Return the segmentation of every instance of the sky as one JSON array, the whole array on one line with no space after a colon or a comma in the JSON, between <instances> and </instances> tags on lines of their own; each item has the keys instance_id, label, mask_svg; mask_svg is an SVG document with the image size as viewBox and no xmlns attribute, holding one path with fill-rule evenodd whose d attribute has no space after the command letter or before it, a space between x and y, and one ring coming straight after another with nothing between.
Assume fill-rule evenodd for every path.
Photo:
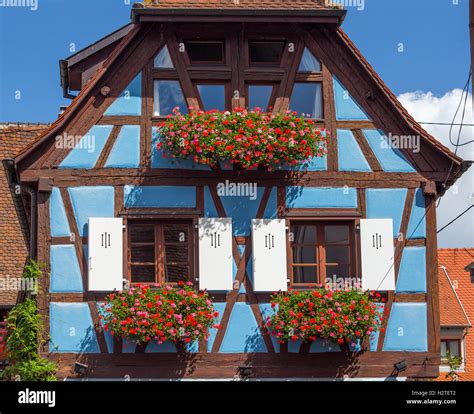
<instances>
[{"instance_id":1,"label":"sky","mask_svg":"<svg viewBox=\"0 0 474 414\"><path fill-rule=\"evenodd\" d=\"M460 98L460 91L466 82L470 65L468 19L468 0L332 0L346 4L348 12L343 28L386 83L418 121L433 122L451 122ZM129 22L132 0L21 0L32 7L5 7L11 0L0 0L0 122L53 122L61 106L71 102L63 97L59 82L59 60L67 57ZM440 205L438 219L440 226L447 223L469 205L469 195L474 192L472 170L449 192ZM468 214L440 234L439 247L474 246L474 208ZM443 143L448 143L449 127L424 126ZM473 145L467 145L458 153L466 159L474 160ZM472 129L465 128L461 134L461 142L472 139ZM470 109L464 122L473 120ZM457 130L453 130L453 136L457 138Z\"/></svg>"}]
</instances>

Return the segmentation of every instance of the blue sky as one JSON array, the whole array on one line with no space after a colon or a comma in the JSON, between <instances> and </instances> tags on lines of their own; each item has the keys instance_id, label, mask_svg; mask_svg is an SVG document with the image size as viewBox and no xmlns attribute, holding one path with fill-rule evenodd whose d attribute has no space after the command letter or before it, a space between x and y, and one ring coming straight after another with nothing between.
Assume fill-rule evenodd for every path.
<instances>
[{"instance_id":1,"label":"blue sky","mask_svg":"<svg viewBox=\"0 0 474 414\"><path fill-rule=\"evenodd\" d=\"M70 102L62 98L62 91L59 85L59 59L69 56L73 45L77 51L130 21L130 0L38 0L38 10L34 11L19 7L0 7L0 121L46 122L55 120L60 105ZM366 57L396 94L419 90L441 95L455 88L461 88L465 82L469 65L468 0L365 0L363 12L351 6L343 27ZM401 42L405 51L401 54L398 49ZM15 99L16 90L21 93L21 99ZM352 0L355 5L359 0Z\"/></svg>"}]
</instances>

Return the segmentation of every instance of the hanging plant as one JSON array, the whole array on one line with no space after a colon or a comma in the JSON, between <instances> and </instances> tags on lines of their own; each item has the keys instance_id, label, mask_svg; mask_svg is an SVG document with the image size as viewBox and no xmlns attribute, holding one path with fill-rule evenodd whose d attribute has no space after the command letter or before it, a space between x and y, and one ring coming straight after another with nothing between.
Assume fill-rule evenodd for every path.
<instances>
[{"instance_id":1,"label":"hanging plant","mask_svg":"<svg viewBox=\"0 0 474 414\"><path fill-rule=\"evenodd\" d=\"M207 111L193 111L185 115L180 113L176 107L172 115L158 125L161 137L158 147L166 156L185 159L192 157L196 163L205 164L212 167L217 166L220 160L228 160L245 168L254 168L260 166L264 166L270 169L285 165L293 166L299 164L308 162L314 157L322 157L327 153L326 144L326 132L316 127L315 122L293 112L273 114L261 112L257 109L252 111L238 108L231 112Z\"/></svg>"},{"instance_id":2,"label":"hanging plant","mask_svg":"<svg viewBox=\"0 0 474 414\"><path fill-rule=\"evenodd\" d=\"M304 342L312 342L319 338L329 340L337 344L353 343L358 340L362 341L373 332L378 330L383 317L376 304L381 301L380 294L371 292L364 292L357 290L338 290L332 291L321 288L316 290L298 291L291 290L287 292L274 294L271 298L271 305L275 312L272 316L267 318L267 325L272 333L280 342L300 340Z\"/></svg>"},{"instance_id":3,"label":"hanging plant","mask_svg":"<svg viewBox=\"0 0 474 414\"><path fill-rule=\"evenodd\" d=\"M114 335L141 343L146 343L155 339L159 344L169 341L187 343L197 340L203 339L207 340L209 335L209 328L216 327L215 323L218 313L214 311L213 306L206 292L195 292L191 283L185 284L180 282L178 287L155 285L135 285L122 292L108 295L103 305L104 311L104 329Z\"/></svg>"}]
</instances>

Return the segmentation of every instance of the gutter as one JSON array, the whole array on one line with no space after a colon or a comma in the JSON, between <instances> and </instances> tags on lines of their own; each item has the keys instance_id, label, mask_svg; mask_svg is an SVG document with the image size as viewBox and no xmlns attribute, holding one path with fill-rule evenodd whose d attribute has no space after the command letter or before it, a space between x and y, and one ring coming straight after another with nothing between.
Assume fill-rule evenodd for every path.
<instances>
[{"instance_id":1,"label":"gutter","mask_svg":"<svg viewBox=\"0 0 474 414\"><path fill-rule=\"evenodd\" d=\"M29 256L33 261L36 257L37 233L37 193L35 189L29 186L21 185L19 179L17 170L15 160L11 158L2 160L3 165L7 173L7 177L10 188L14 195L19 197L21 193L27 193L30 197L30 237ZM20 196L20 198L22 206L25 207L23 201ZM20 194L16 190L19 185L20 189Z\"/></svg>"}]
</instances>

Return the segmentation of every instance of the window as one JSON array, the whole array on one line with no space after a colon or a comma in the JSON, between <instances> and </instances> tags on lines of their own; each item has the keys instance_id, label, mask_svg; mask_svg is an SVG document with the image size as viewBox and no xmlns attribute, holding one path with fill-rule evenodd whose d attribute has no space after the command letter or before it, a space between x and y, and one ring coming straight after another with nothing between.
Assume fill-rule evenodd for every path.
<instances>
[{"instance_id":1,"label":"window","mask_svg":"<svg viewBox=\"0 0 474 414\"><path fill-rule=\"evenodd\" d=\"M192 231L191 223L185 222L164 221L162 222L148 222L134 223L129 226L129 265L130 279L132 283L177 283L181 281L185 282L191 280L193 272Z\"/></svg>"},{"instance_id":2,"label":"window","mask_svg":"<svg viewBox=\"0 0 474 414\"><path fill-rule=\"evenodd\" d=\"M354 261L353 256L353 224L345 222L309 222L295 221L291 223L290 233L291 255L291 285L301 285L334 283L339 278L346 279L353 276Z\"/></svg>"},{"instance_id":3,"label":"window","mask_svg":"<svg viewBox=\"0 0 474 414\"><path fill-rule=\"evenodd\" d=\"M164 69L172 69L174 68L167 46L164 46L155 58L154 61L154 66L155 68Z\"/></svg>"},{"instance_id":4,"label":"window","mask_svg":"<svg viewBox=\"0 0 474 414\"><path fill-rule=\"evenodd\" d=\"M316 59L312 53L306 48L305 47L300 65L298 69L299 72L321 72L321 65L318 59Z\"/></svg>"},{"instance_id":5,"label":"window","mask_svg":"<svg viewBox=\"0 0 474 414\"><path fill-rule=\"evenodd\" d=\"M187 113L187 106L179 82L175 80L159 80L154 82L154 116L165 116L172 113L172 112L175 107L179 107L181 113Z\"/></svg>"},{"instance_id":6,"label":"window","mask_svg":"<svg viewBox=\"0 0 474 414\"><path fill-rule=\"evenodd\" d=\"M249 56L250 64L279 64L282 56L286 41L249 41Z\"/></svg>"},{"instance_id":7,"label":"window","mask_svg":"<svg viewBox=\"0 0 474 414\"><path fill-rule=\"evenodd\" d=\"M268 111L271 97L273 90L273 85L248 85L248 105L249 109L261 108L264 111Z\"/></svg>"},{"instance_id":8,"label":"window","mask_svg":"<svg viewBox=\"0 0 474 414\"><path fill-rule=\"evenodd\" d=\"M444 363L448 361L448 351L451 356L460 357L461 357L461 340L457 339L442 339L441 342L441 359Z\"/></svg>"},{"instance_id":9,"label":"window","mask_svg":"<svg viewBox=\"0 0 474 414\"><path fill-rule=\"evenodd\" d=\"M197 86L201 99L205 111L212 110L216 110L223 111L226 109L225 100L225 85L209 84L199 84Z\"/></svg>"},{"instance_id":10,"label":"window","mask_svg":"<svg viewBox=\"0 0 474 414\"><path fill-rule=\"evenodd\" d=\"M189 58L192 64L224 63L224 41L203 41L193 40L191 41L185 41L185 47Z\"/></svg>"},{"instance_id":11,"label":"window","mask_svg":"<svg viewBox=\"0 0 474 414\"><path fill-rule=\"evenodd\" d=\"M321 83L315 83L295 83L290 102L290 109L300 114L304 114L314 119L322 119L322 92Z\"/></svg>"}]
</instances>

